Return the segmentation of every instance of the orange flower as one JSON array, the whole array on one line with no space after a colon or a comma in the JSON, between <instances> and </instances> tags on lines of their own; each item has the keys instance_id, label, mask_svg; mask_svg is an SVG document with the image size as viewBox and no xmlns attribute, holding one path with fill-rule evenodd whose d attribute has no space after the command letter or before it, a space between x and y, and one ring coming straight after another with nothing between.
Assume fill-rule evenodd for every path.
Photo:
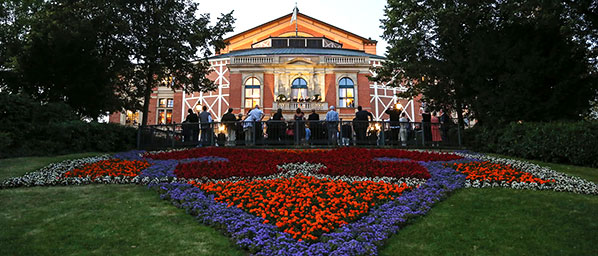
<instances>
[{"instance_id":1,"label":"orange flower","mask_svg":"<svg viewBox=\"0 0 598 256\"><path fill-rule=\"evenodd\" d=\"M215 196L215 201L226 203L230 206L235 206L264 219L264 223L272 223L285 232L303 240L317 240L320 235L331 231L366 214L375 204L389 200L398 196L404 191L411 188L404 184L390 184L382 182L358 181L351 183L326 179L319 179L299 174L292 178L282 178L270 180L264 180L229 182L219 182L199 183L192 181L188 182Z\"/></svg>"},{"instance_id":2,"label":"orange flower","mask_svg":"<svg viewBox=\"0 0 598 256\"><path fill-rule=\"evenodd\" d=\"M443 165L455 168L454 169L467 175L466 179L470 180L489 181L505 181L509 183L515 181L519 182L536 183L542 184L550 182L556 182L553 180L544 180L533 176L532 174L514 169L510 165L506 165L493 163L486 161L481 162L473 162L463 163L445 164Z\"/></svg>"},{"instance_id":3,"label":"orange flower","mask_svg":"<svg viewBox=\"0 0 598 256\"><path fill-rule=\"evenodd\" d=\"M89 164L87 164L79 168L76 168L71 171L65 173L63 177L89 177L92 179L105 176L110 176L133 177L137 176L141 171L150 166L148 162L144 161L132 160L134 161L115 159L111 159L107 160L104 160Z\"/></svg>"}]
</instances>

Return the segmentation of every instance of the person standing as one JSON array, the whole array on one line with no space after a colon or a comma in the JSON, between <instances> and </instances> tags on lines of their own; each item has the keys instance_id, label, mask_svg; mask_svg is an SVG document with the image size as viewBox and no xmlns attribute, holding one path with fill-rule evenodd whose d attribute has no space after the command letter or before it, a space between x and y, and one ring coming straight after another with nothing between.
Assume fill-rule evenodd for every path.
<instances>
[{"instance_id":1,"label":"person standing","mask_svg":"<svg viewBox=\"0 0 598 256\"><path fill-rule=\"evenodd\" d=\"M308 121L309 129L310 130L305 132L310 132L312 140L318 140L323 139L323 135L322 137L323 131L322 126L320 123L320 119L319 115L314 108L313 110L312 108L312 112L308 117Z\"/></svg>"},{"instance_id":2,"label":"person standing","mask_svg":"<svg viewBox=\"0 0 598 256\"><path fill-rule=\"evenodd\" d=\"M400 131L400 118L401 110L393 107L389 107L389 108L385 110L385 113L389 115L390 123L390 129L391 129L389 142L391 143L389 144L395 144L397 139L398 139Z\"/></svg>"},{"instance_id":3,"label":"person standing","mask_svg":"<svg viewBox=\"0 0 598 256\"><path fill-rule=\"evenodd\" d=\"M369 121L373 121L373 115L369 112L365 110L363 110L362 106L358 106L358 111L356 112L354 121L356 122L354 125L356 132L357 138L356 138L358 143L364 143L366 139L366 135L367 129L369 125Z\"/></svg>"},{"instance_id":4,"label":"person standing","mask_svg":"<svg viewBox=\"0 0 598 256\"><path fill-rule=\"evenodd\" d=\"M241 113L239 113L237 117L235 127L236 125L236 145L243 145L245 138L243 124L243 114Z\"/></svg>"},{"instance_id":5,"label":"person standing","mask_svg":"<svg viewBox=\"0 0 598 256\"><path fill-rule=\"evenodd\" d=\"M188 115L187 115L183 125L185 132L185 142L189 142L196 143L198 139L199 133L199 125L198 127L199 120L198 115L194 113L192 109L188 109Z\"/></svg>"},{"instance_id":6,"label":"person standing","mask_svg":"<svg viewBox=\"0 0 598 256\"><path fill-rule=\"evenodd\" d=\"M439 146L439 145L442 140L440 132L440 124L438 116L437 118L437 113L434 111L431 116L431 131L433 146Z\"/></svg>"},{"instance_id":7,"label":"person standing","mask_svg":"<svg viewBox=\"0 0 598 256\"><path fill-rule=\"evenodd\" d=\"M410 120L407 118L406 113L402 113L401 116L400 120L399 118L400 126L400 132L399 130L400 136L400 140L402 144L403 147L407 146L408 130Z\"/></svg>"},{"instance_id":8,"label":"person standing","mask_svg":"<svg viewBox=\"0 0 598 256\"><path fill-rule=\"evenodd\" d=\"M255 105L255 108L250 111L247 116L244 122L245 135L245 139L246 145L254 145L257 129L261 128L259 127L258 127L262 120L264 115L263 111L261 110L260 109L259 105Z\"/></svg>"},{"instance_id":9,"label":"person standing","mask_svg":"<svg viewBox=\"0 0 598 256\"><path fill-rule=\"evenodd\" d=\"M333 145L337 145L337 140L339 116L337 112L335 111L335 107L330 105L330 109L327 113L325 119L327 126L329 144Z\"/></svg>"},{"instance_id":10,"label":"person standing","mask_svg":"<svg viewBox=\"0 0 598 256\"><path fill-rule=\"evenodd\" d=\"M225 126L227 130L227 140L225 145L228 146L233 146L235 145L236 137L236 125L235 127L236 118L234 114L232 113L234 109L230 108L229 108L227 112L222 116L221 120L222 122Z\"/></svg>"},{"instance_id":11,"label":"person standing","mask_svg":"<svg viewBox=\"0 0 598 256\"><path fill-rule=\"evenodd\" d=\"M442 113L439 118L440 124L441 134L441 138L444 144L448 143L449 139L449 130L451 122L450 118L446 111L442 110L441 109Z\"/></svg>"},{"instance_id":12,"label":"person standing","mask_svg":"<svg viewBox=\"0 0 598 256\"><path fill-rule=\"evenodd\" d=\"M284 125L283 124L284 118L282 113L282 109L278 108L277 111L271 118L267 123L267 128L268 140L269 140L274 143L279 143L282 139L283 129Z\"/></svg>"},{"instance_id":13,"label":"person standing","mask_svg":"<svg viewBox=\"0 0 598 256\"><path fill-rule=\"evenodd\" d=\"M429 112L428 111L427 107L423 107L425 108L421 109L422 113L421 112L422 120L422 129L424 140L424 144L425 144L431 140L431 116Z\"/></svg>"},{"instance_id":14,"label":"person standing","mask_svg":"<svg viewBox=\"0 0 598 256\"><path fill-rule=\"evenodd\" d=\"M298 109L297 107L295 115L294 113L295 127L295 131L296 141L300 144L305 137L306 132L305 129L305 119L304 114L299 107Z\"/></svg>"},{"instance_id":15,"label":"person standing","mask_svg":"<svg viewBox=\"0 0 598 256\"><path fill-rule=\"evenodd\" d=\"M200 145L203 146L211 145L211 136L214 136L213 135L211 131L212 120L211 113L207 111L207 106L203 106L202 109L203 111L199 114L199 118L201 129L201 134Z\"/></svg>"}]
</instances>

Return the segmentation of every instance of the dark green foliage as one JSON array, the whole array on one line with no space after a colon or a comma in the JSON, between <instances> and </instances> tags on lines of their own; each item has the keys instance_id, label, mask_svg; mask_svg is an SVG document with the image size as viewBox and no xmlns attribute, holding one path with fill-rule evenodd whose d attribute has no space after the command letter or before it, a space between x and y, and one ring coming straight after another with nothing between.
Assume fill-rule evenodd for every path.
<instances>
[{"instance_id":1,"label":"dark green foliage","mask_svg":"<svg viewBox=\"0 0 598 256\"><path fill-rule=\"evenodd\" d=\"M63 103L41 104L25 96L12 94L0 93L0 113L4 120L0 130L0 157L30 156L37 155L52 155L79 152L87 152L91 151L106 152L122 151L133 148L136 142L136 129L115 124L103 124L95 122L86 122L79 120L70 107Z\"/></svg>"},{"instance_id":2,"label":"dark green foliage","mask_svg":"<svg viewBox=\"0 0 598 256\"><path fill-rule=\"evenodd\" d=\"M549 162L561 163L595 167L598 167L598 147L596 144L598 141L598 122L583 122L562 122L540 123L531 122L517 123L513 123L503 126L499 126L487 127L477 126L471 129L465 130L465 142L471 149L482 152L489 152L529 159L534 159Z\"/></svg>"},{"instance_id":3,"label":"dark green foliage","mask_svg":"<svg viewBox=\"0 0 598 256\"><path fill-rule=\"evenodd\" d=\"M188 0L147 1L125 0L121 1L93 0L22 1L9 0L0 2L0 88L15 93L25 93L42 102L65 102L75 110L78 115L93 118L105 113L129 109L143 109L143 123L147 124L147 116L152 90L167 81L175 89L183 89L188 92L207 91L215 88L213 82L206 77L211 71L205 57L211 55L213 49L218 50L224 47L223 35L232 31L234 19L232 13L224 14L212 25L209 14L199 14L198 3Z\"/></svg>"},{"instance_id":4,"label":"dark green foliage","mask_svg":"<svg viewBox=\"0 0 598 256\"><path fill-rule=\"evenodd\" d=\"M389 41L387 60L381 68L376 69L378 76L372 79L381 82L388 82L392 86L404 85L409 89L400 96L413 97L422 94L422 99L435 108L443 107L456 111L460 118L462 113L467 113L484 125L505 124L514 121L580 120L590 107L589 101L596 97L598 91L597 54L598 27L596 21L597 5L591 1L546 1L450 0L406 1L388 0L382 26L385 30L383 37Z\"/></svg>"}]
</instances>

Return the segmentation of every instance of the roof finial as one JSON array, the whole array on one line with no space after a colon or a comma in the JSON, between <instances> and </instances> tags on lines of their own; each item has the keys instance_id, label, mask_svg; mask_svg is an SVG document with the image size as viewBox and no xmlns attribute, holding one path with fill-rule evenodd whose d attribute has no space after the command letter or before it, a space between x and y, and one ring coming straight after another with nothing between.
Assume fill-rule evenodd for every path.
<instances>
[{"instance_id":1,"label":"roof finial","mask_svg":"<svg viewBox=\"0 0 598 256\"><path fill-rule=\"evenodd\" d=\"M294 7L291 19L291 24L292 24L294 20L295 22L295 27L296 33L296 37L298 37L298 32L297 15L298 11L299 11L297 7L297 1L295 4L295 9Z\"/></svg>"}]
</instances>

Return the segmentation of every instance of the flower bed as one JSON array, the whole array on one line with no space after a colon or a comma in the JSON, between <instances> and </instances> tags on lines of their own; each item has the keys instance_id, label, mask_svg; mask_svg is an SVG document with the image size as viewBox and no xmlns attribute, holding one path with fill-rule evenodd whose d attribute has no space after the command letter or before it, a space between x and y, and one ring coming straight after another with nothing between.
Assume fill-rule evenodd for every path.
<instances>
[{"instance_id":1,"label":"flower bed","mask_svg":"<svg viewBox=\"0 0 598 256\"><path fill-rule=\"evenodd\" d=\"M285 232L300 240L315 240L324 233L329 232L360 217L377 204L393 199L409 188L406 184L389 184L384 182L356 181L351 183L326 179L319 179L299 174L292 178L282 178L270 180L263 180L228 182L210 182L201 184L191 181L190 183L209 193L214 193L216 201L226 203L230 206L235 206L264 219L264 223L272 223Z\"/></svg>"},{"instance_id":2,"label":"flower bed","mask_svg":"<svg viewBox=\"0 0 598 256\"><path fill-rule=\"evenodd\" d=\"M210 195L196 186L182 183L167 183L150 185L161 193L161 198L171 200L174 205L185 209L202 223L219 228L232 237L236 244L252 253L259 255L375 255L378 249L389 236L395 233L410 220L418 216L424 215L434 204L445 198L453 191L463 185L464 176L451 168L447 168L435 163L422 163L431 172L431 178L419 187L407 192L396 198L371 209L368 213L354 222L343 225L332 232L322 234L318 240L312 242L300 241L271 223L264 223L264 219L246 212L239 208L214 200L214 195Z\"/></svg>"},{"instance_id":3,"label":"flower bed","mask_svg":"<svg viewBox=\"0 0 598 256\"><path fill-rule=\"evenodd\" d=\"M544 184L550 182L556 182L553 180L546 180L535 177L529 173L517 170L508 165L493 163L487 161L475 162L444 164L446 166L454 168L454 169L467 175L466 179L473 181L506 182L508 183L517 182Z\"/></svg>"},{"instance_id":4,"label":"flower bed","mask_svg":"<svg viewBox=\"0 0 598 256\"><path fill-rule=\"evenodd\" d=\"M113 155L62 162L2 183L0 188L37 185L57 185L103 183L124 183L147 184L159 191L162 198L171 200L174 205L185 209L203 223L220 229L232 238L238 246L258 255L375 255L385 240L415 218L426 214L432 206L460 187L505 187L521 189L548 189L598 195L598 186L593 183L525 162L462 152L454 154L384 149L343 148L332 150L256 150L221 148L200 148L196 149L160 152L130 151Z\"/></svg>"},{"instance_id":5,"label":"flower bed","mask_svg":"<svg viewBox=\"0 0 598 256\"><path fill-rule=\"evenodd\" d=\"M132 160L110 159L108 160L103 160L85 165L79 168L75 168L72 170L64 173L64 177L90 177L91 179L95 179L99 177L109 176L114 177L135 177L143 170L151 165L146 161Z\"/></svg>"},{"instance_id":6,"label":"flower bed","mask_svg":"<svg viewBox=\"0 0 598 256\"><path fill-rule=\"evenodd\" d=\"M435 161L449 159L460 159L460 156L398 150L373 150L354 148L345 148L333 150L314 150L305 152L284 150L258 150L220 149L211 148L204 150L197 149L185 151L165 152L146 156L155 159L185 159L209 156L228 157L229 162L199 163L195 162L183 163L176 167L175 174L181 178L205 178L220 179L230 177L247 177L272 175L278 172L277 166L286 163L301 162L320 163L327 167L320 170L321 174L378 177L401 177L430 178L429 173L420 165L413 161L399 163L391 162L375 161L375 159L383 156L398 157L414 160Z\"/></svg>"}]
</instances>

